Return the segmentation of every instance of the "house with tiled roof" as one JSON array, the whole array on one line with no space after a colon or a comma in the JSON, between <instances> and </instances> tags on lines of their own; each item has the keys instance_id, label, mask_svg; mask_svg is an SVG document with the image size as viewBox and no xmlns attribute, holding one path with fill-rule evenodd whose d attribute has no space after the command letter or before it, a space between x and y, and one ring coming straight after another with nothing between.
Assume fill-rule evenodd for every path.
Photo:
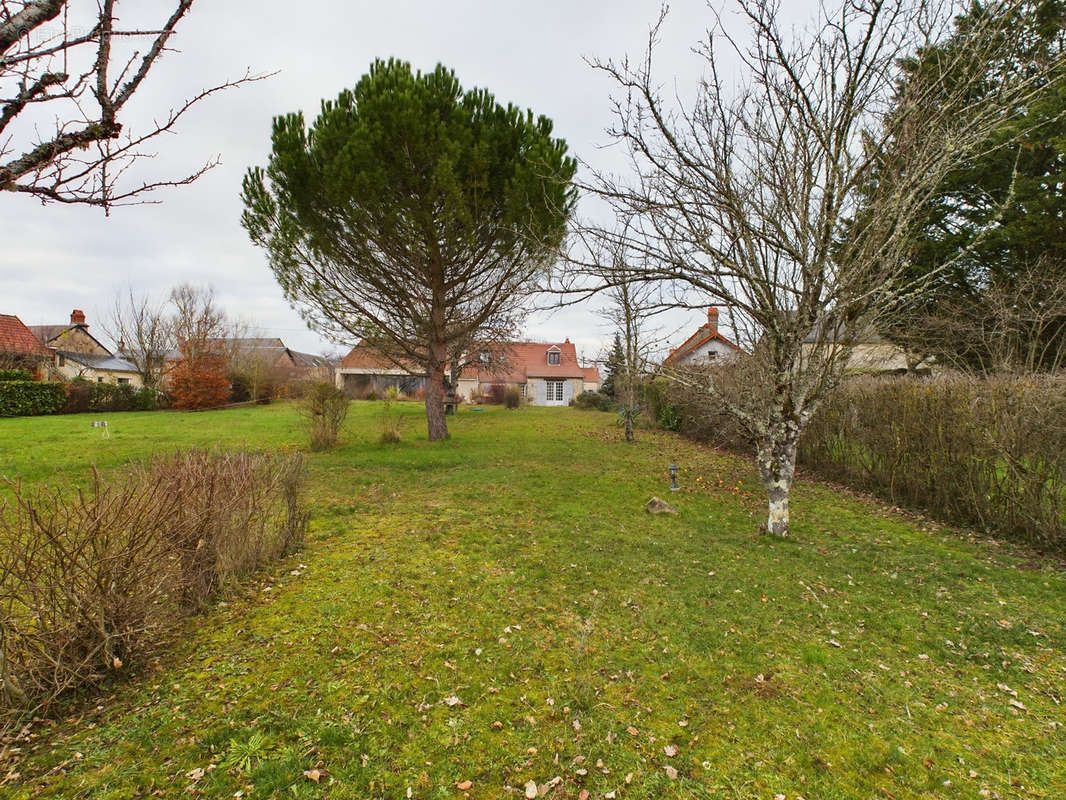
<instances>
[{"instance_id":1,"label":"house with tiled roof","mask_svg":"<svg viewBox=\"0 0 1066 800\"><path fill-rule=\"evenodd\" d=\"M345 391L349 397L360 399L372 396L380 396L392 386L403 394L412 395L425 387L425 370L415 365L391 360L364 342L360 342L338 364L335 373L336 387Z\"/></svg>"},{"instance_id":2,"label":"house with tiled roof","mask_svg":"<svg viewBox=\"0 0 1066 800\"><path fill-rule=\"evenodd\" d=\"M496 387L515 387L529 404L556 406L566 405L582 391L599 389L599 373L595 367L581 367L574 344L567 339L561 343L509 342L475 347L466 357L467 364L459 374L455 393L467 400L492 393ZM337 369L337 385L353 397L366 397L372 393L379 395L392 385L405 394L412 394L425 387L426 375L422 368L412 364L387 359L365 343L359 343L340 363Z\"/></svg>"},{"instance_id":3,"label":"house with tiled roof","mask_svg":"<svg viewBox=\"0 0 1066 800\"><path fill-rule=\"evenodd\" d=\"M470 363L460 375L457 389L460 394L467 397L486 394L496 385L515 387L528 402L535 405L561 406L568 405L573 398L591 387L586 385L586 379L592 379L595 368L585 368L580 365L574 344L567 338L561 343L523 342L507 342L482 350L478 358L469 359ZM595 388L599 386L598 369L595 373Z\"/></svg>"},{"instance_id":4,"label":"house with tiled roof","mask_svg":"<svg viewBox=\"0 0 1066 800\"><path fill-rule=\"evenodd\" d=\"M701 326L678 347L671 351L662 364L667 367L686 367L703 366L733 358L740 351L737 346L720 332L718 323L719 313L717 308L709 307L707 313L707 322Z\"/></svg>"},{"instance_id":5,"label":"house with tiled roof","mask_svg":"<svg viewBox=\"0 0 1066 800\"><path fill-rule=\"evenodd\" d=\"M83 310L75 309L71 312L69 324L33 325L28 328L49 353L52 361L52 371L55 376L64 380L82 379L100 383L127 384L138 387L142 384L140 373L133 363L112 352L90 332Z\"/></svg>"},{"instance_id":6,"label":"house with tiled roof","mask_svg":"<svg viewBox=\"0 0 1066 800\"><path fill-rule=\"evenodd\" d=\"M51 358L51 354L41 343L27 326L15 315L0 314L0 368L14 368L27 369L38 377L43 377L43 372Z\"/></svg>"}]
</instances>

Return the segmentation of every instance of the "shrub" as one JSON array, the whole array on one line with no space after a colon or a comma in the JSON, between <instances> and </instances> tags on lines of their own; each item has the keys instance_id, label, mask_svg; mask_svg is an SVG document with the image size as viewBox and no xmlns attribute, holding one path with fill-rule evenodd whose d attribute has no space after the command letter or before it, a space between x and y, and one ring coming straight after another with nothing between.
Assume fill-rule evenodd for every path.
<instances>
[{"instance_id":1,"label":"shrub","mask_svg":"<svg viewBox=\"0 0 1066 800\"><path fill-rule=\"evenodd\" d=\"M216 355L205 355L192 359L185 359L179 362L171 372L171 391L172 403L175 408L189 410L196 410L221 407L226 404L230 393L230 383L226 373L224 358Z\"/></svg>"},{"instance_id":2,"label":"shrub","mask_svg":"<svg viewBox=\"0 0 1066 800\"><path fill-rule=\"evenodd\" d=\"M83 413L90 411L93 388L93 384L86 380L78 378L66 385L66 400L60 412L64 414Z\"/></svg>"},{"instance_id":3,"label":"shrub","mask_svg":"<svg viewBox=\"0 0 1066 800\"><path fill-rule=\"evenodd\" d=\"M134 388L128 384L91 383L89 411L98 412L122 412L134 410Z\"/></svg>"},{"instance_id":4,"label":"shrub","mask_svg":"<svg viewBox=\"0 0 1066 800\"><path fill-rule=\"evenodd\" d=\"M156 410L165 405L165 395L161 392L155 389L142 386L133 391L131 400L132 404L132 410L141 411L151 411Z\"/></svg>"},{"instance_id":5,"label":"shrub","mask_svg":"<svg viewBox=\"0 0 1066 800\"><path fill-rule=\"evenodd\" d=\"M66 401L66 393L63 385L59 383L16 380L0 382L0 417L8 417L53 414L63 408Z\"/></svg>"},{"instance_id":6,"label":"shrub","mask_svg":"<svg viewBox=\"0 0 1066 800\"><path fill-rule=\"evenodd\" d=\"M234 403L243 403L251 400L251 394L250 383L247 377L240 373L230 373L228 377L230 382L230 389L229 402Z\"/></svg>"},{"instance_id":7,"label":"shrub","mask_svg":"<svg viewBox=\"0 0 1066 800\"><path fill-rule=\"evenodd\" d=\"M340 429L348 412L350 401L345 393L330 383L324 382L314 385L305 391L299 405L301 413L307 422L312 452L331 448L336 444Z\"/></svg>"},{"instance_id":8,"label":"shrub","mask_svg":"<svg viewBox=\"0 0 1066 800\"><path fill-rule=\"evenodd\" d=\"M519 408L521 404L522 398L520 390L515 386L508 386L504 393L504 401L506 408L514 410Z\"/></svg>"},{"instance_id":9,"label":"shrub","mask_svg":"<svg viewBox=\"0 0 1066 800\"><path fill-rule=\"evenodd\" d=\"M500 405L504 403L506 388L505 384L499 383L493 383L486 388L482 395L482 402L486 404Z\"/></svg>"},{"instance_id":10,"label":"shrub","mask_svg":"<svg viewBox=\"0 0 1066 800\"><path fill-rule=\"evenodd\" d=\"M577 395L571 402L574 407L585 410L611 411L615 405L614 401L609 397L599 392L586 390Z\"/></svg>"},{"instance_id":11,"label":"shrub","mask_svg":"<svg viewBox=\"0 0 1066 800\"><path fill-rule=\"evenodd\" d=\"M29 381L33 380L33 375L29 370L21 369L0 369L0 382L17 381Z\"/></svg>"},{"instance_id":12,"label":"shrub","mask_svg":"<svg viewBox=\"0 0 1066 800\"><path fill-rule=\"evenodd\" d=\"M866 378L849 380L828 397L809 424L800 446L800 462L829 478L881 494L895 504L918 508L947 521L972 525L1058 551L1066 550L1066 380L1049 377Z\"/></svg>"},{"instance_id":13,"label":"shrub","mask_svg":"<svg viewBox=\"0 0 1066 800\"><path fill-rule=\"evenodd\" d=\"M120 669L151 646L158 631L184 613L200 609L233 580L258 568L267 560L289 553L300 544L308 518L301 496L302 458L295 454L277 456L191 452L133 467L122 484L105 484L94 470L89 489L72 494L8 483L13 501L0 509L0 681L0 722L9 724L55 700L63 691L97 682Z\"/></svg>"},{"instance_id":14,"label":"shrub","mask_svg":"<svg viewBox=\"0 0 1066 800\"><path fill-rule=\"evenodd\" d=\"M663 378L643 382L640 391L644 406L650 419L662 429L670 431L681 431L683 422L681 413L672 401L672 386Z\"/></svg>"},{"instance_id":15,"label":"shrub","mask_svg":"<svg viewBox=\"0 0 1066 800\"><path fill-rule=\"evenodd\" d=\"M250 574L267 562L291 553L301 544L308 517L300 498L304 460L296 453L277 457L239 453L228 454L191 451L150 463L137 471L140 479L166 486L169 492L183 499L167 541L169 548L177 557L180 568L177 582L185 610L200 610L234 579Z\"/></svg>"},{"instance_id":16,"label":"shrub","mask_svg":"<svg viewBox=\"0 0 1066 800\"><path fill-rule=\"evenodd\" d=\"M382 434L380 440L383 444L398 443L400 439L400 416L391 408L400 396L399 390L394 386L390 386L386 391L383 398L382 425Z\"/></svg>"}]
</instances>

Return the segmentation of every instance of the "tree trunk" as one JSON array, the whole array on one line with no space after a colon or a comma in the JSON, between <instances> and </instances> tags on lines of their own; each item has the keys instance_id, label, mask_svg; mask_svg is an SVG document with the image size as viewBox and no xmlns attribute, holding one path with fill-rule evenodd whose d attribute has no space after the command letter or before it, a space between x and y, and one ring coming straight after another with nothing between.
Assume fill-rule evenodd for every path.
<instances>
[{"instance_id":1,"label":"tree trunk","mask_svg":"<svg viewBox=\"0 0 1066 800\"><path fill-rule=\"evenodd\" d=\"M624 419L625 441L630 443L634 442L633 421L633 413L631 407L627 407L624 411Z\"/></svg>"},{"instance_id":2,"label":"tree trunk","mask_svg":"<svg viewBox=\"0 0 1066 800\"><path fill-rule=\"evenodd\" d=\"M760 474L768 493L768 518L764 529L773 536L785 537L789 536L789 496L794 476L799 434L799 425L789 422L774 427L758 444L757 457Z\"/></svg>"},{"instance_id":3,"label":"tree trunk","mask_svg":"<svg viewBox=\"0 0 1066 800\"><path fill-rule=\"evenodd\" d=\"M438 363L427 369L427 381L425 389L425 404L429 441L436 441L449 438L446 419L444 412L444 375L443 364Z\"/></svg>"}]
</instances>

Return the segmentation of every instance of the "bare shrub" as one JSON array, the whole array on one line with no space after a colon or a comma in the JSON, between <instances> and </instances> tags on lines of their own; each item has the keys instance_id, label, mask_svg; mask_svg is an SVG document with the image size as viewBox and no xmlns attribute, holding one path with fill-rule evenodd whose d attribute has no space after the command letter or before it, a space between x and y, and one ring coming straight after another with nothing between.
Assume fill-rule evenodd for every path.
<instances>
[{"instance_id":1,"label":"bare shrub","mask_svg":"<svg viewBox=\"0 0 1066 800\"><path fill-rule=\"evenodd\" d=\"M904 377L851 379L835 391L812 420L799 446L801 463L830 478L883 495L896 504L919 508L941 519L975 526L1050 549L1066 550L1066 380L1049 376L1001 376L986 378L959 376L930 379Z\"/></svg>"},{"instance_id":2,"label":"bare shrub","mask_svg":"<svg viewBox=\"0 0 1066 800\"><path fill-rule=\"evenodd\" d=\"M398 389L394 386L389 386L383 397L382 422L382 433L380 441L386 444L398 443L401 439L400 434L400 420L399 415L393 408L393 404L397 402L401 396Z\"/></svg>"},{"instance_id":3,"label":"bare shrub","mask_svg":"<svg viewBox=\"0 0 1066 800\"><path fill-rule=\"evenodd\" d=\"M0 728L49 705L66 690L96 683L154 644L158 630L187 612L200 609L232 581L293 550L300 544L309 518L301 497L303 459L299 454L263 455L187 452L133 467L122 483L105 483L95 471L88 489L69 495L57 489L30 489L8 482L12 499L0 508Z\"/></svg>"},{"instance_id":4,"label":"bare shrub","mask_svg":"<svg viewBox=\"0 0 1066 800\"><path fill-rule=\"evenodd\" d=\"M142 648L163 619L159 603L169 590L173 576L169 560L169 540L183 500L161 484L130 477L120 486L103 484L95 470L89 489L66 498L57 490L24 488L19 484L9 484L13 497L10 506L0 509L0 671L2 682L0 704L4 711L46 703L68 688L98 681Z\"/></svg>"},{"instance_id":5,"label":"bare shrub","mask_svg":"<svg viewBox=\"0 0 1066 800\"><path fill-rule=\"evenodd\" d=\"M329 383L321 382L306 388L299 404L300 412L307 422L312 451L319 451L331 448L336 445L341 427L347 415L350 401L346 393Z\"/></svg>"},{"instance_id":6,"label":"bare shrub","mask_svg":"<svg viewBox=\"0 0 1066 800\"><path fill-rule=\"evenodd\" d=\"M506 408L514 410L520 407L522 398L519 389L515 386L507 386L504 392L504 401Z\"/></svg>"},{"instance_id":7,"label":"bare shrub","mask_svg":"<svg viewBox=\"0 0 1066 800\"><path fill-rule=\"evenodd\" d=\"M139 470L141 479L163 485L182 501L177 513L169 543L180 570L178 582L183 608L198 611L218 595L227 584L258 569L266 563L289 554L301 544L308 517L299 500L304 461L298 453L276 457L260 454L191 451L155 461Z\"/></svg>"}]
</instances>

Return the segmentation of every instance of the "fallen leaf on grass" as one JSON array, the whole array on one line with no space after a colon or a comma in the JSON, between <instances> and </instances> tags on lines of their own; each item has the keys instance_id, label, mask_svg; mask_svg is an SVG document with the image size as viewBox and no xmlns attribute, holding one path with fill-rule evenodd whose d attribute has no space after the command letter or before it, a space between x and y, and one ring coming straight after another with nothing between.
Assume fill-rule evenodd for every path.
<instances>
[{"instance_id":1,"label":"fallen leaf on grass","mask_svg":"<svg viewBox=\"0 0 1066 800\"><path fill-rule=\"evenodd\" d=\"M678 752L678 748L673 745L666 745L663 750L666 756L672 758L676 756Z\"/></svg>"},{"instance_id":2,"label":"fallen leaf on grass","mask_svg":"<svg viewBox=\"0 0 1066 800\"><path fill-rule=\"evenodd\" d=\"M312 769L310 770L306 770L303 772L303 776L317 784L320 780L323 774L320 770L316 769Z\"/></svg>"},{"instance_id":3,"label":"fallen leaf on grass","mask_svg":"<svg viewBox=\"0 0 1066 800\"><path fill-rule=\"evenodd\" d=\"M531 780L525 784L524 793L527 800L535 800L538 795L538 788L536 782Z\"/></svg>"},{"instance_id":4,"label":"fallen leaf on grass","mask_svg":"<svg viewBox=\"0 0 1066 800\"><path fill-rule=\"evenodd\" d=\"M465 780L457 783L456 788L461 791L466 791L472 788L473 784L471 780Z\"/></svg>"},{"instance_id":5,"label":"fallen leaf on grass","mask_svg":"<svg viewBox=\"0 0 1066 800\"><path fill-rule=\"evenodd\" d=\"M678 773L677 769L672 766L668 765L664 767L664 771L667 776L670 780L676 780L678 777Z\"/></svg>"}]
</instances>

